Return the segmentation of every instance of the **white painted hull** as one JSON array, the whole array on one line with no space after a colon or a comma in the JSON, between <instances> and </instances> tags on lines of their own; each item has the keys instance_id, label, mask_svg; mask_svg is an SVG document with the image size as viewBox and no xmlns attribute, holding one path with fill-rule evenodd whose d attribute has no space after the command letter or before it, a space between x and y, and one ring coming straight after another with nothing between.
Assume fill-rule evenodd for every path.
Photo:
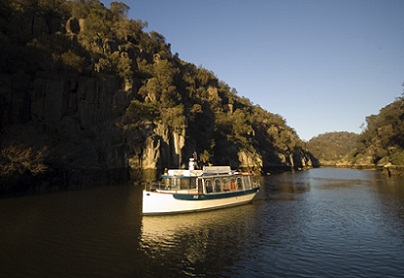
<instances>
[{"instance_id":1,"label":"white painted hull","mask_svg":"<svg viewBox=\"0 0 404 278\"><path fill-rule=\"evenodd\" d=\"M235 196L230 195L228 196L217 198L211 195L208 199L199 199L195 200L189 199L179 199L174 197L174 194L170 193L157 192L143 190L143 203L142 210L143 214L165 214L182 213L204 211L245 204L251 202L258 192L258 188L257 190Z\"/></svg>"}]
</instances>

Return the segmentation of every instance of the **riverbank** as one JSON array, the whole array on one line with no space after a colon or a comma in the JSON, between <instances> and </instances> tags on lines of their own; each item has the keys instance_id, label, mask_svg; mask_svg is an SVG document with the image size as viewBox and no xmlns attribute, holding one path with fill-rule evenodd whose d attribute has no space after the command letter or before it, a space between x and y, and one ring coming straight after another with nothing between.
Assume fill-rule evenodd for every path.
<instances>
[{"instance_id":1,"label":"riverbank","mask_svg":"<svg viewBox=\"0 0 404 278\"><path fill-rule=\"evenodd\" d=\"M404 176L404 165L384 165L381 170L383 174L390 176Z\"/></svg>"},{"instance_id":2,"label":"riverbank","mask_svg":"<svg viewBox=\"0 0 404 278\"><path fill-rule=\"evenodd\" d=\"M333 163L330 163L326 164L321 164L314 168L343 168L361 170L376 171L380 171L383 175L392 176L404 176L404 165L393 165L390 163L384 164L386 165L363 164L353 164L339 163L331 164Z\"/></svg>"}]
</instances>

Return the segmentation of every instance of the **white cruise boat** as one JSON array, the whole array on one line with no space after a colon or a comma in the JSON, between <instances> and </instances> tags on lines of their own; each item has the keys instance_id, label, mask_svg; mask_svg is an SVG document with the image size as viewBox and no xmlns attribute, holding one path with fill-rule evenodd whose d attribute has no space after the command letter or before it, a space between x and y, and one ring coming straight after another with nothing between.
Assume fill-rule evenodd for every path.
<instances>
[{"instance_id":1,"label":"white cruise boat","mask_svg":"<svg viewBox=\"0 0 404 278\"><path fill-rule=\"evenodd\" d=\"M204 166L202 170L194 170L194 160L190 159L188 170L176 169L172 169L163 174L160 182L147 185L143 192L143 198L142 213L145 215L154 215L184 213L203 211L216 209L250 203L259 191L259 181L253 177L251 173L232 171L230 166Z\"/></svg>"}]
</instances>

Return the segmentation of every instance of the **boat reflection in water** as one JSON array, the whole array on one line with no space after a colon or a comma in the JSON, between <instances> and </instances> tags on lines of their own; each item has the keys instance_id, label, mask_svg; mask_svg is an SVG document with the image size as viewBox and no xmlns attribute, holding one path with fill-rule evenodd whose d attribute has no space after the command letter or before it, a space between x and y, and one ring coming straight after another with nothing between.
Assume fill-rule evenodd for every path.
<instances>
[{"instance_id":1,"label":"boat reflection in water","mask_svg":"<svg viewBox=\"0 0 404 278\"><path fill-rule=\"evenodd\" d=\"M256 206L252 204L248 205L213 211L190 214L186 214L159 216L143 216L140 246L149 259L149 269L154 265L157 267L160 264L168 265L169 270L166 271L178 274L179 269L185 275L193 275L207 274L211 271L218 270L228 267L237 263L230 258L236 258L242 255L243 244L249 241L251 230L258 225L259 220L254 217ZM226 258L223 260L217 260L221 257ZM235 256L228 256L229 252ZM171 273L165 273L167 277ZM239 241L243 238L243 242Z\"/></svg>"}]
</instances>

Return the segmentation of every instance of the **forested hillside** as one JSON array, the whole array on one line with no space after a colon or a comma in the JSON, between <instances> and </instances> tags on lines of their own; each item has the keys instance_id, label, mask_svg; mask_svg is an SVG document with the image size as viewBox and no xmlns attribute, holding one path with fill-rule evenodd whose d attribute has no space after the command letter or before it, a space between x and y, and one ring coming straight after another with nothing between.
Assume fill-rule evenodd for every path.
<instances>
[{"instance_id":1,"label":"forested hillside","mask_svg":"<svg viewBox=\"0 0 404 278\"><path fill-rule=\"evenodd\" d=\"M307 142L307 149L318 159L321 166L333 166L382 169L389 174L404 174L404 95L380 110L379 114L375 115L371 115L366 118L366 124L362 133L358 134L345 132L334 132L318 135Z\"/></svg>"},{"instance_id":2,"label":"forested hillside","mask_svg":"<svg viewBox=\"0 0 404 278\"><path fill-rule=\"evenodd\" d=\"M371 115L366 118L366 128L360 135L355 152L350 161L355 165L368 164L379 166L389 166L391 171L398 172L404 174L403 168L404 166L404 93L403 96L398 98L392 103L381 109L379 114L375 115Z\"/></svg>"},{"instance_id":3,"label":"forested hillside","mask_svg":"<svg viewBox=\"0 0 404 278\"><path fill-rule=\"evenodd\" d=\"M23 191L32 188L50 187L54 184L65 187L87 183L97 183L109 179L125 179L129 174L147 169L163 169L167 167L184 167L195 151L201 164L213 163L265 172L280 166L285 169L309 167L311 161L295 131L289 127L281 116L266 111L242 96L209 70L181 60L178 53L173 54L163 35L155 31L145 32L146 22L127 18L129 7L123 2L113 2L109 8L105 7L97 0L1 0L0 11L0 145L0 192Z\"/></svg>"},{"instance_id":4,"label":"forested hillside","mask_svg":"<svg viewBox=\"0 0 404 278\"><path fill-rule=\"evenodd\" d=\"M343 160L355 150L357 142L359 135L355 133L349 132L328 132L314 137L307 142L307 147L313 155L318 160L320 165L325 166L334 166Z\"/></svg>"}]
</instances>

